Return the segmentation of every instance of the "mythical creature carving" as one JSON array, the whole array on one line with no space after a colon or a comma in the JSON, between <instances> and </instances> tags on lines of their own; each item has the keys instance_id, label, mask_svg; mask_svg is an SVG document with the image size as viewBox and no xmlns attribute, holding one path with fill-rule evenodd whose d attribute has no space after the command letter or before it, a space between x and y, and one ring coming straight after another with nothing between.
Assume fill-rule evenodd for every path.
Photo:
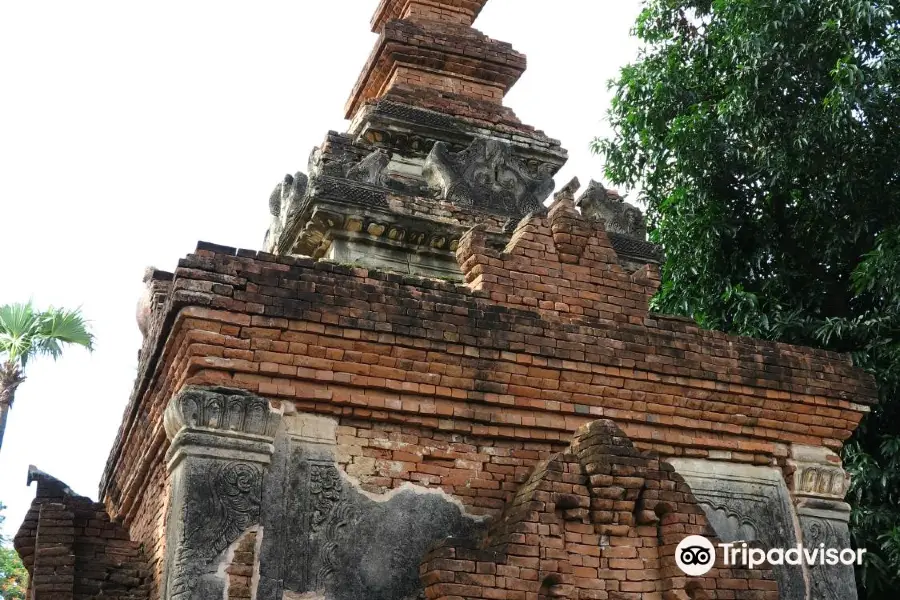
<instances>
[{"instance_id":1,"label":"mythical creature carving","mask_svg":"<svg viewBox=\"0 0 900 600\"><path fill-rule=\"evenodd\" d=\"M382 187L386 185L387 176L386 171L391 159L391 154L385 150L377 149L361 159L347 153L339 157L331 157L326 160L326 156L319 147L315 147L310 155L308 169L311 179L315 180L323 176L349 180L375 186Z\"/></svg>"},{"instance_id":2,"label":"mythical creature carving","mask_svg":"<svg viewBox=\"0 0 900 600\"><path fill-rule=\"evenodd\" d=\"M374 151L359 162L346 170L346 177L350 180L377 186L384 186L386 182L386 169L391 159L391 155L383 150L379 149Z\"/></svg>"},{"instance_id":3,"label":"mythical creature carving","mask_svg":"<svg viewBox=\"0 0 900 600\"><path fill-rule=\"evenodd\" d=\"M269 208L272 218L272 222L266 235L265 246L267 251L274 252L282 234L294 221L298 215L308 187L308 177L300 171L293 175L286 175L281 183L276 186L269 199Z\"/></svg>"},{"instance_id":4,"label":"mythical creature carving","mask_svg":"<svg viewBox=\"0 0 900 600\"><path fill-rule=\"evenodd\" d=\"M458 153L452 153L446 143L440 142L435 144L424 165L423 175L430 187L437 191L439 198L461 206L507 216L520 217L543 207L543 203L553 191L555 185L552 177L555 167L549 164L539 165L537 177L530 175L525 164L514 156L511 145L495 139L477 138L466 149Z\"/></svg>"},{"instance_id":5,"label":"mythical creature carving","mask_svg":"<svg viewBox=\"0 0 900 600\"><path fill-rule=\"evenodd\" d=\"M147 336L149 329L150 319L152 311L153 296L152 287L152 278L156 269L152 266L146 268L143 275L142 282L145 286L138 301L136 309L136 318L139 329L143 337Z\"/></svg>"},{"instance_id":6,"label":"mythical creature carving","mask_svg":"<svg viewBox=\"0 0 900 600\"><path fill-rule=\"evenodd\" d=\"M647 233L646 222L643 214L639 208L623 201L621 197L609 194L606 189L601 183L592 180L586 190L579 198L576 204L589 220L604 220L606 231L642 240L646 239Z\"/></svg>"},{"instance_id":7,"label":"mythical creature carving","mask_svg":"<svg viewBox=\"0 0 900 600\"><path fill-rule=\"evenodd\" d=\"M342 485L338 474L335 468L329 465L314 465L311 470L310 477L310 492L312 496L313 509L311 515L311 529L314 533L325 523L335 505L341 498Z\"/></svg>"},{"instance_id":8,"label":"mythical creature carving","mask_svg":"<svg viewBox=\"0 0 900 600\"><path fill-rule=\"evenodd\" d=\"M171 599L177 600L190 598L199 578L214 560L250 527L259 521L262 477L261 466L242 462L228 462L209 472L207 479L191 491L190 503L185 503L183 516L184 526L176 553L172 575Z\"/></svg>"}]
</instances>

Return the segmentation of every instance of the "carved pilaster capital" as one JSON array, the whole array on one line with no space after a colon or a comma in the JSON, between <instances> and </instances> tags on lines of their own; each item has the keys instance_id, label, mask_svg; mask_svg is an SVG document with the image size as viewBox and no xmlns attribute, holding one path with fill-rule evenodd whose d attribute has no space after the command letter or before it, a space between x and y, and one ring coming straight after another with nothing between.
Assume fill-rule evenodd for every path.
<instances>
[{"instance_id":1,"label":"carved pilaster capital","mask_svg":"<svg viewBox=\"0 0 900 600\"><path fill-rule=\"evenodd\" d=\"M282 411L274 409L267 400L245 391L223 388L184 388L171 400L164 413L164 426L171 444L167 458L170 470L185 456L194 456L235 460L246 460L268 464L274 449L273 440L282 416Z\"/></svg>"},{"instance_id":2,"label":"carved pilaster capital","mask_svg":"<svg viewBox=\"0 0 900 600\"><path fill-rule=\"evenodd\" d=\"M834 452L826 448L798 445L791 445L791 456L787 463L789 468L787 474L789 488L797 502L806 499L827 500L840 503L846 494L850 484L850 476L842 467L840 459Z\"/></svg>"}]
</instances>

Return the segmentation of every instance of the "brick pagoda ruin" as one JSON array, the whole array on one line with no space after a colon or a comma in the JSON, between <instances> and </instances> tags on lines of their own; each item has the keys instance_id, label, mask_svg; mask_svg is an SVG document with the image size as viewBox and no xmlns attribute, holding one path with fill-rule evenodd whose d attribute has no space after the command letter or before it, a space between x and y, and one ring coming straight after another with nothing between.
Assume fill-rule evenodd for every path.
<instances>
[{"instance_id":1,"label":"brick pagoda ruin","mask_svg":"<svg viewBox=\"0 0 900 600\"><path fill-rule=\"evenodd\" d=\"M141 325L145 335L134 388L95 503L33 468L38 495L14 543L31 574L29 600L135 599L190 600L473 600L855 599L853 568L791 566L748 570L719 563L704 577L686 577L675 564L675 546L688 534L771 547L848 547L847 476L837 454L876 398L874 382L844 355L701 330L691 320L648 312L648 302L659 286L660 253L649 243L641 212L593 181L583 192L576 180L559 188L553 178L568 157L558 141L521 122L502 100L526 69L525 56L471 27L487 0L382 0L371 23L378 40L346 104L347 132L331 132L310 157L307 172L286 177L268 200L272 221L262 252L201 243L170 273L152 272Z\"/></svg>"}]
</instances>

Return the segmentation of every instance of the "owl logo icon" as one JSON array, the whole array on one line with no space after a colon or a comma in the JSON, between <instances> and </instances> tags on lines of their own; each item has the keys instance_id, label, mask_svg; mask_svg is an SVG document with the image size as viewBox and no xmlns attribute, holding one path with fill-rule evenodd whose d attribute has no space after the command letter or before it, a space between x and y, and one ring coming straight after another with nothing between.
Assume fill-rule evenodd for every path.
<instances>
[{"instance_id":1,"label":"owl logo icon","mask_svg":"<svg viewBox=\"0 0 900 600\"><path fill-rule=\"evenodd\" d=\"M676 549L675 556L677 566L688 576L700 576L704 575L710 571L714 565L715 561L715 549L712 543L704 537L695 535L687 537L680 542Z\"/></svg>"}]
</instances>

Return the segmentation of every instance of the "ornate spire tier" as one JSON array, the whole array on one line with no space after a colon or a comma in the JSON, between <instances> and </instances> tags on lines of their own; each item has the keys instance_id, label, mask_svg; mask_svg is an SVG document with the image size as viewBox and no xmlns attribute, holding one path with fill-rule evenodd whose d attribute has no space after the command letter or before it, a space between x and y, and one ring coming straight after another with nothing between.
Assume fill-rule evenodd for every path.
<instances>
[{"instance_id":1,"label":"ornate spire tier","mask_svg":"<svg viewBox=\"0 0 900 600\"><path fill-rule=\"evenodd\" d=\"M471 26L483 8L487 4L487 0L459 0L443 2L439 0L382 0L372 20L372 31L379 34L388 22L398 20L450 23L467 26Z\"/></svg>"},{"instance_id":2,"label":"ornate spire tier","mask_svg":"<svg viewBox=\"0 0 900 600\"><path fill-rule=\"evenodd\" d=\"M296 254L416 274L461 280L462 275L454 255L459 239L471 226L482 225L495 248L505 247L517 223L528 214L541 211L555 186L554 176L565 163L568 155L558 141L521 122L502 100L526 70L526 58L509 44L492 39L471 26L488 0L382 0L372 20L372 29L379 37L346 105L346 116L351 122L347 133L330 132L323 144L312 151L306 173L286 177L269 199L273 221L266 240L266 250L278 254ZM628 266L658 262L655 249L646 243L641 217L637 210L638 226L612 236ZM611 208L621 213L628 204Z\"/></svg>"}]
</instances>

